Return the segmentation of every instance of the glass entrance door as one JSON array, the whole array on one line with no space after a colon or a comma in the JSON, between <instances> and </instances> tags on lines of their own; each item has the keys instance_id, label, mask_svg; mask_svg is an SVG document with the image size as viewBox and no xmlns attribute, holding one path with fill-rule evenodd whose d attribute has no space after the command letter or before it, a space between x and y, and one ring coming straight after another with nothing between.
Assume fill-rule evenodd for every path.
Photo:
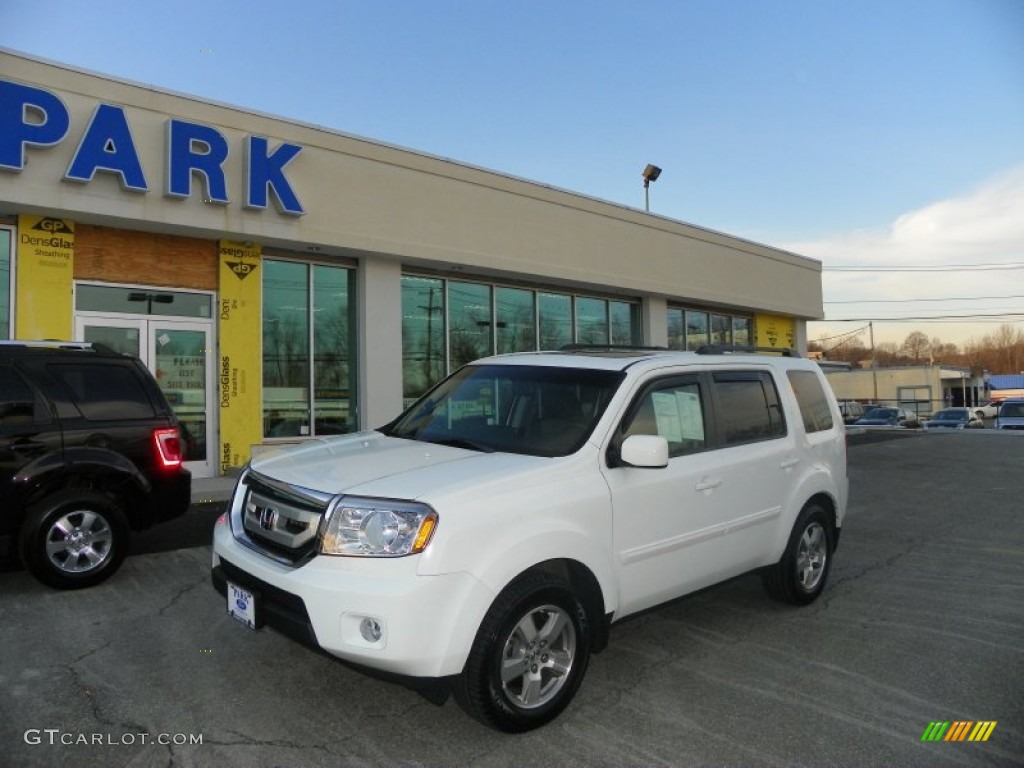
<instances>
[{"instance_id":1,"label":"glass entrance door","mask_svg":"<svg viewBox=\"0 0 1024 768\"><path fill-rule=\"evenodd\" d=\"M195 477L211 477L215 475L215 462L213 412L213 393L212 323L199 320L180 320L163 317L137 317L80 313L76 317L75 335L78 340L102 343L117 351L131 354L140 358L153 374L183 427L187 460L184 465L190 469Z\"/></svg>"}]
</instances>

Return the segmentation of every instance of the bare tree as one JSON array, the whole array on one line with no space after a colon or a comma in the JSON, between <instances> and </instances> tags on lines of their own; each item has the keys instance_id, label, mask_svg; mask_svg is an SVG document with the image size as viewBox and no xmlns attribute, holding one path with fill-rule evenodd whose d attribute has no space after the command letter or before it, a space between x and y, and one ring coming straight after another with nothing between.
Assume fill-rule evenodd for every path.
<instances>
[{"instance_id":1,"label":"bare tree","mask_svg":"<svg viewBox=\"0 0 1024 768\"><path fill-rule=\"evenodd\" d=\"M927 356L931 348L930 341L925 333L918 331L913 331L906 337L901 348L902 352L912 359L913 363L919 363L921 359Z\"/></svg>"},{"instance_id":2,"label":"bare tree","mask_svg":"<svg viewBox=\"0 0 1024 768\"><path fill-rule=\"evenodd\" d=\"M964 364L986 369L991 373L1000 374L1014 374L1024 370L1024 330L1011 324L1002 324L996 332L979 339L971 339L964 346Z\"/></svg>"}]
</instances>

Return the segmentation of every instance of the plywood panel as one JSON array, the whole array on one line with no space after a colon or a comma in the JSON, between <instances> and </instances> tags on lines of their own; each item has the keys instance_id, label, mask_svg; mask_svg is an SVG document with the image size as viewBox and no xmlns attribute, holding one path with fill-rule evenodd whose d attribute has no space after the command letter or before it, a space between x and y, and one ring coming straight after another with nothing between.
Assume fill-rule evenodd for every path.
<instances>
[{"instance_id":1,"label":"plywood panel","mask_svg":"<svg viewBox=\"0 0 1024 768\"><path fill-rule=\"evenodd\" d=\"M119 283L152 285L205 290L218 290L218 250L217 241L78 224L76 230L74 277L81 280L100 280Z\"/></svg>"}]
</instances>

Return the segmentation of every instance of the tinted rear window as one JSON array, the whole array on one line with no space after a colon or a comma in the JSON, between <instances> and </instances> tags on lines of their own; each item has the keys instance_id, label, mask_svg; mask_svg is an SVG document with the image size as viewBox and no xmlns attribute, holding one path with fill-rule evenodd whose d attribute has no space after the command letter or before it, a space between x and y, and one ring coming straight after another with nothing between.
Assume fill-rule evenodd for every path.
<instances>
[{"instance_id":1,"label":"tinted rear window","mask_svg":"<svg viewBox=\"0 0 1024 768\"><path fill-rule=\"evenodd\" d=\"M101 365L56 364L47 366L51 374L64 385L67 391L85 418L93 421L146 419L155 418L155 410L137 373L127 365Z\"/></svg>"},{"instance_id":2,"label":"tinted rear window","mask_svg":"<svg viewBox=\"0 0 1024 768\"><path fill-rule=\"evenodd\" d=\"M805 430L809 433L831 429L833 425L833 417L825 391L818 376L812 371L790 370L787 374L798 402Z\"/></svg>"},{"instance_id":3,"label":"tinted rear window","mask_svg":"<svg viewBox=\"0 0 1024 768\"><path fill-rule=\"evenodd\" d=\"M786 428L779 402L777 390L771 375L765 372L728 371L714 374L715 388L720 408L724 439L727 446L779 437L786 435Z\"/></svg>"}]
</instances>

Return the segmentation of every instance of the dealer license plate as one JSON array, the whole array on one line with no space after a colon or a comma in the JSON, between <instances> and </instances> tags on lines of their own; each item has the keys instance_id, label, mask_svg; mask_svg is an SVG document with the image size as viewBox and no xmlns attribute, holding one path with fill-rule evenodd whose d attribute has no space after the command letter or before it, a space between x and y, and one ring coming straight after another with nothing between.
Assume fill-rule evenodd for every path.
<instances>
[{"instance_id":1,"label":"dealer license plate","mask_svg":"<svg viewBox=\"0 0 1024 768\"><path fill-rule=\"evenodd\" d=\"M227 610L231 616L255 630L256 626L255 617L256 617L255 596L247 590L228 581L227 586Z\"/></svg>"}]
</instances>

